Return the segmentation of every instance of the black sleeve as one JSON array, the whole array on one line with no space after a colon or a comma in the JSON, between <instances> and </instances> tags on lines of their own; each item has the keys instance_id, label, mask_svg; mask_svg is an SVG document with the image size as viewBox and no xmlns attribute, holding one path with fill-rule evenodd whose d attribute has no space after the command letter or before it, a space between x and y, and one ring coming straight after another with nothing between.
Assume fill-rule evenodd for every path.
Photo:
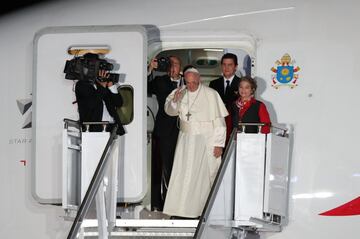
<instances>
[{"instance_id":1,"label":"black sleeve","mask_svg":"<svg viewBox=\"0 0 360 239\"><path fill-rule=\"evenodd\" d=\"M231 114L232 124L232 128L236 128L238 127L239 115L239 108L237 107L235 102L234 101L231 105L231 110L230 108Z\"/></svg>"},{"instance_id":2,"label":"black sleeve","mask_svg":"<svg viewBox=\"0 0 360 239\"><path fill-rule=\"evenodd\" d=\"M97 83L97 92L101 97L105 101L110 101L111 105L115 106L116 107L121 107L123 103L123 100L120 94L118 93L112 93L110 90L110 89L104 87Z\"/></svg>"},{"instance_id":3,"label":"black sleeve","mask_svg":"<svg viewBox=\"0 0 360 239\"><path fill-rule=\"evenodd\" d=\"M112 93L109 89L107 89L109 92L110 99L114 106L119 107L121 107L123 104L123 100L121 95L119 94L121 93L114 94L116 93Z\"/></svg>"},{"instance_id":4,"label":"black sleeve","mask_svg":"<svg viewBox=\"0 0 360 239\"><path fill-rule=\"evenodd\" d=\"M147 78L147 84L148 82L147 90L148 96L150 96L154 94L155 96L158 92L158 88L157 83L159 76L153 77L153 73L151 73Z\"/></svg>"},{"instance_id":5,"label":"black sleeve","mask_svg":"<svg viewBox=\"0 0 360 239\"><path fill-rule=\"evenodd\" d=\"M214 82L215 84L215 80L211 80L213 81L210 81L209 86L211 88L215 90L216 90L214 84L215 86Z\"/></svg>"}]
</instances>

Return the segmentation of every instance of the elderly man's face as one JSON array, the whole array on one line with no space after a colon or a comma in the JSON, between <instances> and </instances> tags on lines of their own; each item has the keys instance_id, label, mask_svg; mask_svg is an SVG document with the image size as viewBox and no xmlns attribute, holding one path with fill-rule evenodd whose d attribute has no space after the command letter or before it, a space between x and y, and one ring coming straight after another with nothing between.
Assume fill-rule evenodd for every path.
<instances>
[{"instance_id":1,"label":"elderly man's face","mask_svg":"<svg viewBox=\"0 0 360 239\"><path fill-rule=\"evenodd\" d=\"M185 74L185 80L187 88L190 92L193 92L197 90L199 86L200 82L200 75L196 73L190 72L189 72Z\"/></svg>"}]
</instances>

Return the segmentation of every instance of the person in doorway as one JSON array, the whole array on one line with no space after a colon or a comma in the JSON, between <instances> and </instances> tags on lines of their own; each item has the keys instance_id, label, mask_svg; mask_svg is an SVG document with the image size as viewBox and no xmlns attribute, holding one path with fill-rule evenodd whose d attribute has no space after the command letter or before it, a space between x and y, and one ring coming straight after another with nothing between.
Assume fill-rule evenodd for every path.
<instances>
[{"instance_id":1,"label":"person in doorway","mask_svg":"<svg viewBox=\"0 0 360 239\"><path fill-rule=\"evenodd\" d=\"M236 55L232 53L227 53L222 56L221 61L221 65L222 75L221 77L210 82L209 86L218 92L226 107L230 112L230 107L233 101L237 98L237 94L238 86L240 78L237 76L235 74L238 64L238 60ZM231 118L229 115L226 119L227 131L227 139L229 138L231 131L232 126L231 125Z\"/></svg>"},{"instance_id":2,"label":"person in doorway","mask_svg":"<svg viewBox=\"0 0 360 239\"><path fill-rule=\"evenodd\" d=\"M117 89L118 85L108 80L109 76L109 72L105 70L99 70L97 79L94 81L85 77L76 83L75 88L76 101L78 105L78 108L80 123L87 122L96 122L107 121L110 123L107 128L107 131L111 131L114 125L117 124L117 135L125 135L125 130L117 113L116 109L122 106L123 100ZM98 54L86 53L83 58L90 60L95 60L99 59ZM104 128L100 125L90 125L90 131L102 131Z\"/></svg>"},{"instance_id":3,"label":"person in doorway","mask_svg":"<svg viewBox=\"0 0 360 239\"><path fill-rule=\"evenodd\" d=\"M255 92L257 88L257 82L252 78L247 76L240 79L238 90L239 94L238 100L234 101L231 107L232 123L232 128L237 128L239 122L246 123L265 123L266 125L261 128L261 133L265 133L265 134L270 132L270 127L271 123L268 111L264 103L255 99ZM258 133L258 126L245 126L245 133Z\"/></svg>"},{"instance_id":4,"label":"person in doorway","mask_svg":"<svg viewBox=\"0 0 360 239\"><path fill-rule=\"evenodd\" d=\"M175 153L175 158L167 195L164 206L164 213L173 216L189 218L196 218L200 216L206 201L220 164L226 137L226 127L224 118L229 114L218 93L214 90L200 83L200 75L197 69L192 67L187 69L184 73L186 88L180 88L174 91L167 97L165 105L165 112L171 116L179 116L180 122L180 130Z\"/></svg>"},{"instance_id":5,"label":"person in doorway","mask_svg":"<svg viewBox=\"0 0 360 239\"><path fill-rule=\"evenodd\" d=\"M151 210L162 211L164 202L166 195L172 169L175 149L179 130L177 126L177 116L170 116L165 113L164 106L166 98L172 91L180 86L181 81L181 62L179 58L175 56L171 56L166 59L170 59L170 64L165 75L156 77L152 79L153 70L158 69L158 60L155 58L151 61L148 67L148 92L150 95L155 94L158 104L158 112L156 116L154 128L152 136L152 162L151 171L152 175L151 198Z\"/></svg>"}]
</instances>

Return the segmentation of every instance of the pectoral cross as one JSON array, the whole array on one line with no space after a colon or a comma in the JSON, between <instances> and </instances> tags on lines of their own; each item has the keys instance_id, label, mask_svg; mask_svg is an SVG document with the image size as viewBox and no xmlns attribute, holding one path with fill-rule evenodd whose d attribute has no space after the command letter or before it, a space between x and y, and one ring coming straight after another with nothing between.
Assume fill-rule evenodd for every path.
<instances>
[{"instance_id":1,"label":"pectoral cross","mask_svg":"<svg viewBox=\"0 0 360 239\"><path fill-rule=\"evenodd\" d=\"M188 122L191 115L189 111L186 115L187 119Z\"/></svg>"}]
</instances>

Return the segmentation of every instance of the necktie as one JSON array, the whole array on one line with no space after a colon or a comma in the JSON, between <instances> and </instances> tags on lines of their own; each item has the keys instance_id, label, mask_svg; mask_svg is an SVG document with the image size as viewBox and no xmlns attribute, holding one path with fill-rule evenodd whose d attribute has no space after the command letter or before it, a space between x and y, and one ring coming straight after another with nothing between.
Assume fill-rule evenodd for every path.
<instances>
[{"instance_id":1,"label":"necktie","mask_svg":"<svg viewBox=\"0 0 360 239\"><path fill-rule=\"evenodd\" d=\"M227 96L228 97L230 93L230 82L231 81L227 80L226 81L225 96Z\"/></svg>"}]
</instances>

